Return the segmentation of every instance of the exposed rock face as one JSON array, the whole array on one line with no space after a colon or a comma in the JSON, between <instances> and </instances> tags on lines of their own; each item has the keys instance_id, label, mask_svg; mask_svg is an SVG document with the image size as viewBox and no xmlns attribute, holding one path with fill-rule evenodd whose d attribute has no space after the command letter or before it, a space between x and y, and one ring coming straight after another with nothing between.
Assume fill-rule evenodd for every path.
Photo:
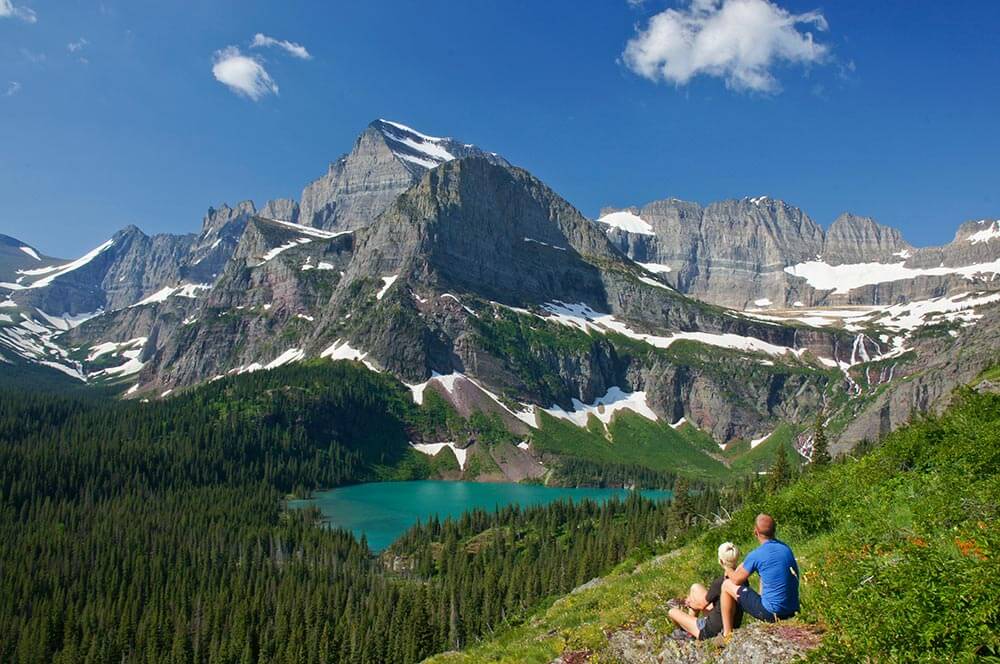
<instances>
[{"instance_id":1,"label":"exposed rock face","mask_svg":"<svg viewBox=\"0 0 1000 664\"><path fill-rule=\"evenodd\" d=\"M602 226L615 244L630 257L662 275L681 292L706 301L733 308L891 304L980 288L982 280L970 279L969 275L938 269L933 274L901 273L894 266L916 269L970 266L1000 260L1000 229L993 238L991 220L964 223L950 245L915 250L897 230L881 225L869 218L844 213L825 232L799 209L774 199L761 197L725 201L704 207L672 198L627 210L643 223L618 224L614 208L602 210ZM824 272L823 266L855 266L838 273L853 283L842 288L813 282L807 275ZM991 279L999 267L985 277Z\"/></svg>"},{"instance_id":2,"label":"exposed rock face","mask_svg":"<svg viewBox=\"0 0 1000 664\"><path fill-rule=\"evenodd\" d=\"M825 233L821 253L823 260L831 264L844 264L870 262L895 262L901 254L910 253L914 250L902 237L898 230L879 224L871 218L845 213L838 217Z\"/></svg>"},{"instance_id":3,"label":"exposed rock face","mask_svg":"<svg viewBox=\"0 0 1000 664\"><path fill-rule=\"evenodd\" d=\"M300 223L331 230L353 230L367 226L393 202L397 196L414 184L427 170L447 161L475 155L503 163L503 159L483 152L474 146L460 143L452 139L431 137L399 124L377 119L360 135L351 151L329 166L327 174L306 186L301 195Z\"/></svg>"},{"instance_id":4,"label":"exposed rock face","mask_svg":"<svg viewBox=\"0 0 1000 664\"><path fill-rule=\"evenodd\" d=\"M732 640L724 647L714 641L675 641L659 633L648 624L644 628L636 630L622 630L610 635L605 653L612 661L631 664L776 664L800 661L819 645L821 638L814 627L791 623L771 624L756 623L734 631Z\"/></svg>"},{"instance_id":5,"label":"exposed rock face","mask_svg":"<svg viewBox=\"0 0 1000 664\"><path fill-rule=\"evenodd\" d=\"M268 201L262 209L260 213L261 216L268 219L273 219L295 223L298 221L299 211L299 206L297 202L292 199L284 198Z\"/></svg>"},{"instance_id":6,"label":"exposed rock face","mask_svg":"<svg viewBox=\"0 0 1000 664\"><path fill-rule=\"evenodd\" d=\"M224 204L217 208L210 208L203 220L202 230L185 261L183 272L185 276L196 282L211 283L223 270L240 240L249 219L257 213L253 201L242 201L234 209Z\"/></svg>"}]
</instances>

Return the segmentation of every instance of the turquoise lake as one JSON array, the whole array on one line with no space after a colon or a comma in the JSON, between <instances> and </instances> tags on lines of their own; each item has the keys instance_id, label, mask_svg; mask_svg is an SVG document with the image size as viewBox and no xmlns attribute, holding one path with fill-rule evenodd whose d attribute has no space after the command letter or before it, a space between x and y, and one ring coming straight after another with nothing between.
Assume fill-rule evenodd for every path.
<instances>
[{"instance_id":1,"label":"turquoise lake","mask_svg":"<svg viewBox=\"0 0 1000 664\"><path fill-rule=\"evenodd\" d=\"M290 501L290 507L299 508L314 505L320 509L330 526L350 530L358 537L365 535L372 550L382 550L416 522L423 521L436 514L441 519L460 516L463 512L477 508L490 510L511 504L526 506L544 504L563 499L604 501L616 496L622 499L628 495L628 490L620 489L546 487L526 484L437 481L407 481L359 484L316 493L313 499ZM641 494L652 499L670 498L670 491L644 490Z\"/></svg>"}]
</instances>

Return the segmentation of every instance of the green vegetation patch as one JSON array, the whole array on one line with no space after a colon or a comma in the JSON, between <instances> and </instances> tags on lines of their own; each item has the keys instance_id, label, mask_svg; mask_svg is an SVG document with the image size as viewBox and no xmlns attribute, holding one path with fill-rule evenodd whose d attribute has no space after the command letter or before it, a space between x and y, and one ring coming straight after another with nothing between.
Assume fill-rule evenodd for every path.
<instances>
[{"instance_id":1,"label":"green vegetation patch","mask_svg":"<svg viewBox=\"0 0 1000 664\"><path fill-rule=\"evenodd\" d=\"M962 390L952 408L941 418L924 418L888 436L865 457L844 459L819 469L808 469L797 481L772 495L758 488L725 525L708 530L691 543L640 565L622 564L597 587L565 597L536 611L530 619L466 650L432 659L436 662L548 662L567 649L601 651L611 631L654 619L663 631L671 628L664 620L666 599L683 595L691 581L706 581L718 572L714 551L721 541L735 541L744 553L756 545L751 536L754 515L762 511L774 515L779 525L778 536L794 548L801 570L802 612L799 619L825 628L824 642L810 659L825 662L893 661L959 662L996 661L1000 654L1000 610L992 583L1000 547L1000 475L1000 396Z\"/></svg>"},{"instance_id":2,"label":"green vegetation patch","mask_svg":"<svg viewBox=\"0 0 1000 664\"><path fill-rule=\"evenodd\" d=\"M581 428L568 421L539 412L539 429L533 431L532 444L535 451L581 458L597 462L635 465L658 471L668 471L703 480L727 478L730 474L724 463L706 454L707 436L693 427L685 426L676 430L662 422L654 422L632 412L617 412L606 432L602 423L593 416L589 419L587 428Z\"/></svg>"}]
</instances>

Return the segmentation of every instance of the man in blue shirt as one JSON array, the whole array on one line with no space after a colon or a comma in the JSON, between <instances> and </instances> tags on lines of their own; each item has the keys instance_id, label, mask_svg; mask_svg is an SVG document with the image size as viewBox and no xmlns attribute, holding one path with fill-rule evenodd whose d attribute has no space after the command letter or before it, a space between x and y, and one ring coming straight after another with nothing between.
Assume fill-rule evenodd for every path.
<instances>
[{"instance_id":1,"label":"man in blue shirt","mask_svg":"<svg viewBox=\"0 0 1000 664\"><path fill-rule=\"evenodd\" d=\"M759 514L755 520L754 534L760 545L748 554L741 565L725 581L722 588L721 607L724 636L731 634L737 604L747 613L762 621L773 622L789 618L799 611L799 570L794 555L788 546L775 538L776 524L773 518L766 514ZM761 590L760 595L745 583L753 572L759 573Z\"/></svg>"}]
</instances>

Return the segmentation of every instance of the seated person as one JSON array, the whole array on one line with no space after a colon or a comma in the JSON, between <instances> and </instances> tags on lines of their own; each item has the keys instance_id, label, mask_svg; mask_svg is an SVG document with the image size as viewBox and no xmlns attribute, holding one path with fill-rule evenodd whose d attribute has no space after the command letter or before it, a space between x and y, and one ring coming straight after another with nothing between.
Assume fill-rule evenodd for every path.
<instances>
[{"instance_id":1,"label":"seated person","mask_svg":"<svg viewBox=\"0 0 1000 664\"><path fill-rule=\"evenodd\" d=\"M723 586L722 597L720 603L724 627L723 634L728 637L737 625L733 619L738 611L743 611L760 620L767 622L775 622L795 616L799 609L799 567L790 547L776 538L776 522L770 515L760 514L755 519L754 534L760 545L749 554L735 572L728 574ZM747 581L754 572L759 573L761 589L759 594L749 587Z\"/></svg>"},{"instance_id":2,"label":"seated person","mask_svg":"<svg viewBox=\"0 0 1000 664\"><path fill-rule=\"evenodd\" d=\"M739 555L737 547L732 542L725 542L718 548L718 560L723 569L723 574L713 581L709 588L697 583L692 586L684 603L688 611L676 607L670 609L669 616L679 627L696 639L703 640L711 638L721 633L723 626L720 601L723 583L735 571ZM742 610L738 609L733 622L736 627L740 625L742 618Z\"/></svg>"}]
</instances>

